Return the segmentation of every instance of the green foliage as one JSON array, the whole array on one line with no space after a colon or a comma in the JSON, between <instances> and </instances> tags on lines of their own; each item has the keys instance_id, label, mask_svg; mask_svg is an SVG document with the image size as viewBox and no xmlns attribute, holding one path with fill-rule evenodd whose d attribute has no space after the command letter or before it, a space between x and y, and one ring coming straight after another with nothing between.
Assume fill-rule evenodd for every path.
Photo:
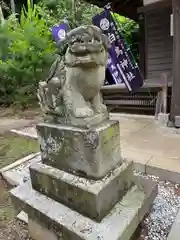
<instances>
[{"instance_id":1,"label":"green foliage","mask_svg":"<svg viewBox=\"0 0 180 240\"><path fill-rule=\"evenodd\" d=\"M96 14L101 11L101 9L86 2L82 0L45 0L43 1L42 1L38 4L40 8L39 9L41 12L42 17L47 19L47 22L50 27L60 23L61 22L65 19L69 21L70 28L74 28L82 24L91 24L92 20L92 17Z\"/></svg>"},{"instance_id":2,"label":"green foliage","mask_svg":"<svg viewBox=\"0 0 180 240\"><path fill-rule=\"evenodd\" d=\"M117 24L119 31L122 32L123 35L128 45L129 46L136 61L138 62L139 58L138 49L138 40L139 28L138 24L134 21L130 19L123 17L115 13L114 12L113 16Z\"/></svg>"},{"instance_id":3,"label":"green foliage","mask_svg":"<svg viewBox=\"0 0 180 240\"><path fill-rule=\"evenodd\" d=\"M37 103L36 96L37 83L41 80L44 80L47 74L48 69L55 57L55 44L53 43L50 28L53 26L62 22L66 18L69 22L71 29L82 24L90 24L93 16L101 11L101 9L85 2L81 0L44 0L33 6L31 0L27 0L26 6L21 10L19 15L11 15L0 28L0 105L15 105L24 108ZM137 48L137 43L134 37L138 31L138 27L136 23L132 21L115 14L113 15L118 23L118 26L123 33L134 54L136 59L138 59Z\"/></svg>"},{"instance_id":4,"label":"green foliage","mask_svg":"<svg viewBox=\"0 0 180 240\"><path fill-rule=\"evenodd\" d=\"M27 107L27 106L35 103L36 99L36 90L38 81L44 79L48 69L53 60L55 51L55 47L51 39L51 34L45 20L43 18L39 19L39 12L36 5L32 6L30 0L28 0L28 9L23 8L20 17L20 21L17 21L16 16L11 16L0 29L0 59L2 59L0 63L0 104L10 105L11 104L19 105L22 107Z\"/></svg>"}]
</instances>

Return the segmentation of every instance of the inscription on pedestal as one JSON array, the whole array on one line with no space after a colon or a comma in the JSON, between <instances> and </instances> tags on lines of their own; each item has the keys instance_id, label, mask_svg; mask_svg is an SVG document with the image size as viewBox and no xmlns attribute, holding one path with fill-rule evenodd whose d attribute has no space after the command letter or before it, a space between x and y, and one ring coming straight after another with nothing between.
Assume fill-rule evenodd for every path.
<instances>
[{"instance_id":1,"label":"inscription on pedestal","mask_svg":"<svg viewBox=\"0 0 180 240\"><path fill-rule=\"evenodd\" d=\"M89 129L79 128L74 127L65 125L56 125L43 123L38 125L37 128L39 139L42 157L42 161L46 164L50 165L59 169L74 173L91 178L99 179L106 175L107 173L116 167L116 165L121 163L120 143L119 132L119 123L114 121L107 120L97 126L93 127Z\"/></svg>"}]
</instances>

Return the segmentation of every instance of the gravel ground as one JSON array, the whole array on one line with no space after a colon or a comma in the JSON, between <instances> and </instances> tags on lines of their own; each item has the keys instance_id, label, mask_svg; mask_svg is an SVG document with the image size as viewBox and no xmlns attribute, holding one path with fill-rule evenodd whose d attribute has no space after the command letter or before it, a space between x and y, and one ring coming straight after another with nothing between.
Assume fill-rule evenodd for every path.
<instances>
[{"instance_id":1,"label":"gravel ground","mask_svg":"<svg viewBox=\"0 0 180 240\"><path fill-rule=\"evenodd\" d=\"M10 200L9 191L11 187L1 178L1 175L0 177L0 240L31 240L31 239L28 235L27 226L25 225L21 222L16 220L16 215L13 207Z\"/></svg>"},{"instance_id":2,"label":"gravel ground","mask_svg":"<svg viewBox=\"0 0 180 240\"><path fill-rule=\"evenodd\" d=\"M144 177L144 178L153 180L153 181L157 182L158 186L158 194L154 202L150 213L146 215L142 223L142 230L140 235L139 240L166 240L172 225L175 219L177 212L180 207L180 185L171 183L172 182L159 181L158 177L153 176L149 175L144 175L140 173L135 173L135 175Z\"/></svg>"},{"instance_id":3,"label":"gravel ground","mask_svg":"<svg viewBox=\"0 0 180 240\"><path fill-rule=\"evenodd\" d=\"M25 224L20 221L16 221L9 223L9 225L4 228L1 228L0 235L0 240L33 240L28 234L27 226Z\"/></svg>"}]
</instances>

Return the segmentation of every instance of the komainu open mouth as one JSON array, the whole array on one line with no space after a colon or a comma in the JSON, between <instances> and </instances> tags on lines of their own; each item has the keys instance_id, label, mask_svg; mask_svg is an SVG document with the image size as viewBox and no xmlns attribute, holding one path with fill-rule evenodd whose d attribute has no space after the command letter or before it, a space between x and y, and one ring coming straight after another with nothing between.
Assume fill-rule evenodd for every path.
<instances>
[{"instance_id":1,"label":"komainu open mouth","mask_svg":"<svg viewBox=\"0 0 180 240\"><path fill-rule=\"evenodd\" d=\"M81 56L91 53L97 53L102 51L103 50L103 46L101 42L99 41L93 40L95 41L87 42L76 42L71 45L69 49L69 51L73 54L80 56Z\"/></svg>"}]
</instances>

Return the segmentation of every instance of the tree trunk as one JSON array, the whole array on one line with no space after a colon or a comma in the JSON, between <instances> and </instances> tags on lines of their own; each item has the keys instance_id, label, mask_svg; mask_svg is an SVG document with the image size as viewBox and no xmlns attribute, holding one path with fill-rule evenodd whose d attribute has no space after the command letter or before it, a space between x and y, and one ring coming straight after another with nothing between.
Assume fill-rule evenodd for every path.
<instances>
[{"instance_id":1,"label":"tree trunk","mask_svg":"<svg viewBox=\"0 0 180 240\"><path fill-rule=\"evenodd\" d=\"M15 8L15 4L14 0L10 0L11 10L14 15L16 13Z\"/></svg>"}]
</instances>

